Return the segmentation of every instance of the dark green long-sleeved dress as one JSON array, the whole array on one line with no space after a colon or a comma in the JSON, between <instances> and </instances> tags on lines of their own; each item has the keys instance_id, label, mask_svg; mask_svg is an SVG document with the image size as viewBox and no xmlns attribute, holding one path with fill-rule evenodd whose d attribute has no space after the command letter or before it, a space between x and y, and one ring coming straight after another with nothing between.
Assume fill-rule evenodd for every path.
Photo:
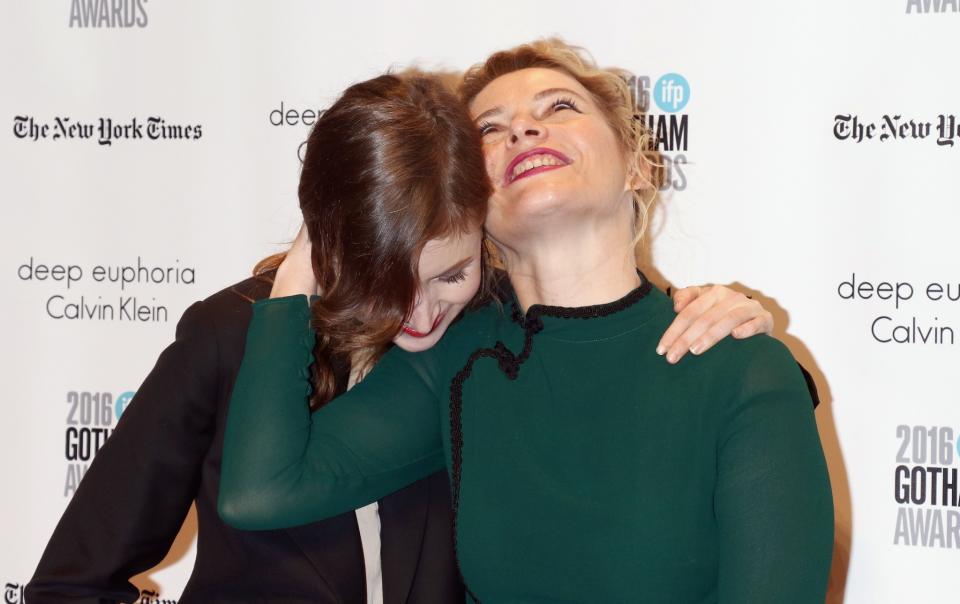
<instances>
[{"instance_id":1,"label":"dark green long-sleeved dress","mask_svg":"<svg viewBox=\"0 0 960 604\"><path fill-rule=\"evenodd\" d=\"M711 352L671 366L654 353L657 341L674 316L670 300L646 282L616 303L580 308L533 306L523 315L514 304L490 305L465 315L430 352L413 354L391 349L362 383L311 416L306 405L313 338L305 296L256 302L245 355L229 410L219 506L225 521L243 529L275 528L305 523L356 508L446 466L451 475L458 560L470 593L484 603L563 603L567 602L736 603L823 602L832 550L833 520L830 487L807 388L795 361L780 343L766 336L720 342Z\"/></svg>"}]
</instances>

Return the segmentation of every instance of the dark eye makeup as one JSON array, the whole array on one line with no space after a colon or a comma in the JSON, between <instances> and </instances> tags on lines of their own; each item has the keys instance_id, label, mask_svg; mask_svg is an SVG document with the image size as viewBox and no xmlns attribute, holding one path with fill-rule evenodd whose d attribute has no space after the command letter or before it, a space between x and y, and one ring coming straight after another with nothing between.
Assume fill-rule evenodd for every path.
<instances>
[{"instance_id":1,"label":"dark eye makeup","mask_svg":"<svg viewBox=\"0 0 960 604\"><path fill-rule=\"evenodd\" d=\"M446 283L451 284L464 281L466 278L466 272L462 269L457 272L451 275L440 277L440 280Z\"/></svg>"},{"instance_id":2,"label":"dark eye makeup","mask_svg":"<svg viewBox=\"0 0 960 604\"><path fill-rule=\"evenodd\" d=\"M554 113L559 111L568 110L572 110L580 113L580 110L577 105L576 101L569 97L559 97L550 103L550 108ZM483 137L490 133L494 132L499 128L488 121L483 121L478 126L480 136Z\"/></svg>"}]
</instances>

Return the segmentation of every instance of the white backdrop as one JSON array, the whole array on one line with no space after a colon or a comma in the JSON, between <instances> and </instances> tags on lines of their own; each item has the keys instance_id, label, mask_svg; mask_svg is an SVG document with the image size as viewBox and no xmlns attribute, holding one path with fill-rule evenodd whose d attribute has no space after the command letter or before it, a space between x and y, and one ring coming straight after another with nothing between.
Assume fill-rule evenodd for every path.
<instances>
[{"instance_id":1,"label":"white backdrop","mask_svg":"<svg viewBox=\"0 0 960 604\"><path fill-rule=\"evenodd\" d=\"M736 283L760 296L777 315L779 335L815 375L824 400L816 414L830 465L837 513L837 541L829 601L855 603L938 601L956 591L953 575L960 560L960 507L941 498L944 481L956 483L960 402L956 384L960 322L960 268L956 240L960 216L960 79L956 75L958 3L953 0L812 0L796 3L691 0L524 3L490 2L454 8L443 2L190 2L183 0L5 2L0 38L2 190L3 210L0 275L5 301L0 318L0 362L8 395L0 408L0 460L5 486L0 502L0 576L6 602L21 602L20 587L27 582L86 462L80 432L95 440L146 375L187 305L247 275L256 260L280 248L297 230L298 147L309 130L298 114L324 107L346 86L396 65L462 69L498 49L551 34L587 47L599 62L636 72L655 120L686 127L665 154L676 167L657 216L652 273L671 284ZM195 521L190 517L167 561L137 579L137 585L175 600L192 568ZM121 127L119 135L102 145L101 119ZM109 408L110 416L84 413L86 409ZM69 318L83 298L82 318Z\"/></svg>"}]
</instances>

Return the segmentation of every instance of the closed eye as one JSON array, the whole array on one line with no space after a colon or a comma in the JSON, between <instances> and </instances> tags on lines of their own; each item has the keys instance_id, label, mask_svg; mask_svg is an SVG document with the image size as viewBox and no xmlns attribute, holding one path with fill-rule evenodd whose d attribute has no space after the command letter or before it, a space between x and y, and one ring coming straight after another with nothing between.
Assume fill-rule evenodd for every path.
<instances>
[{"instance_id":1,"label":"closed eye","mask_svg":"<svg viewBox=\"0 0 960 604\"><path fill-rule=\"evenodd\" d=\"M552 102L551 106L554 112L570 109L575 111L580 112L574 100L570 98L565 98L561 97Z\"/></svg>"},{"instance_id":2,"label":"closed eye","mask_svg":"<svg viewBox=\"0 0 960 604\"><path fill-rule=\"evenodd\" d=\"M447 276L440 277L440 280L446 283L451 284L464 281L466 278L466 273L463 269L451 275Z\"/></svg>"},{"instance_id":3,"label":"closed eye","mask_svg":"<svg viewBox=\"0 0 960 604\"><path fill-rule=\"evenodd\" d=\"M497 127L489 122L482 122L479 126L479 132L481 137L485 136L485 135L495 131Z\"/></svg>"}]
</instances>

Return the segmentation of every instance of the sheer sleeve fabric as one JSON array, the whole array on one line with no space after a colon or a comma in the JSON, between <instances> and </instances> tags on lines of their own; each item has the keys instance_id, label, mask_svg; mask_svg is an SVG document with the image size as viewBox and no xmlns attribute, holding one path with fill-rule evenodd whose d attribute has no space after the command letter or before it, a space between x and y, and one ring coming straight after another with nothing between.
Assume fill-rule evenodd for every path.
<instances>
[{"instance_id":1,"label":"sheer sleeve fabric","mask_svg":"<svg viewBox=\"0 0 960 604\"><path fill-rule=\"evenodd\" d=\"M388 352L360 384L311 415L307 406L311 390L309 379L314 335L309 325L309 309L305 295L256 301L247 336L245 352L230 403L224 445L218 511L225 522L239 529L273 529L305 524L356 509L444 468L435 375L426 369L432 352L412 355L395 348Z\"/></svg>"},{"instance_id":2,"label":"sheer sleeve fabric","mask_svg":"<svg viewBox=\"0 0 960 604\"><path fill-rule=\"evenodd\" d=\"M749 361L738 372L742 379L737 399L729 408L718 445L718 483L715 495L715 506L720 534L719 603L823 603L825 596L833 543L833 508L829 479L813 413L809 391L791 356L781 344L770 338L762 338L763 342L754 343Z\"/></svg>"}]
</instances>

